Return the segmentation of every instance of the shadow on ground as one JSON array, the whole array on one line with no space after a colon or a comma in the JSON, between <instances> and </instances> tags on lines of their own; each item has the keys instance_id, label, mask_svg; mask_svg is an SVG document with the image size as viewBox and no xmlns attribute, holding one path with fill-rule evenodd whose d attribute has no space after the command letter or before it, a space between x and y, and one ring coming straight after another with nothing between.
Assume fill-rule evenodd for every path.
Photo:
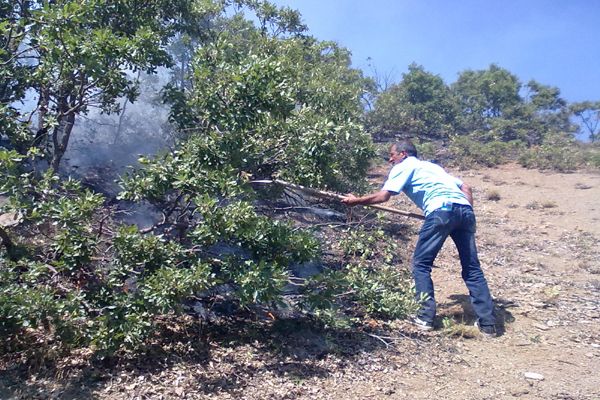
<instances>
[{"instance_id":1,"label":"shadow on ground","mask_svg":"<svg viewBox=\"0 0 600 400\"><path fill-rule=\"evenodd\" d=\"M245 318L229 318L210 324L190 318L185 321L165 321L153 343L136 356L124 354L113 358L102 358L95 355L72 354L47 358L33 367L27 355L4 364L0 373L0 399L50 398L71 399L91 398L104 387L144 379L149 376L161 376L161 372L167 372L179 365L209 373L198 376L195 390L206 394L227 392L234 393L244 389L245 381L258 373L252 363L232 353L241 352L251 353L260 360L260 373L267 371L276 376L285 376L302 380L314 377L324 378L331 373L331 368L323 367L318 361L333 354L344 363L350 363L366 355L388 346L376 336L359 330L339 330L322 328L310 319L298 318L286 320L249 320ZM220 363L224 370L213 369L213 363ZM40 354L41 348L31 354ZM119 380L126 375L125 381Z\"/></svg>"},{"instance_id":2,"label":"shadow on ground","mask_svg":"<svg viewBox=\"0 0 600 400\"><path fill-rule=\"evenodd\" d=\"M452 301L439 305L439 318L443 318L447 317L451 318L454 322L466 325L472 325L476 323L477 318L472 307L469 295L452 295L448 298ZM506 324L515 322L515 318L509 310L515 303L509 300L500 298L494 299L494 313L496 317L496 326L499 336L503 335L506 328Z\"/></svg>"}]
</instances>

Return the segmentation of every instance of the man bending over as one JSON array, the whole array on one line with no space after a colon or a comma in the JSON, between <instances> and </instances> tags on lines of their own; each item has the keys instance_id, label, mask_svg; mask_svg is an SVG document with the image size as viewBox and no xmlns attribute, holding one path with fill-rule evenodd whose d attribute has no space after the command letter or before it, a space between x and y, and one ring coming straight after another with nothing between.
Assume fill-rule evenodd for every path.
<instances>
[{"instance_id":1,"label":"man bending over","mask_svg":"<svg viewBox=\"0 0 600 400\"><path fill-rule=\"evenodd\" d=\"M425 220L420 231L413 258L413 275L415 283L417 299L425 299L412 323L424 330L432 330L436 309L433 283L431 276L433 262L448 236L452 238L458 250L462 268L462 277L469 291L472 305L478 318L476 323L483 335L490 337L496 337L495 321L492 298L478 258L475 240L476 221L473 209L473 199L470 187L459 179L450 175L438 165L417 159L417 149L411 141L405 140L391 146L389 150L389 161L393 166L385 183L380 191L360 197L350 194L346 195L342 202L350 206L376 204L388 201L391 196L403 192L425 213Z\"/></svg>"}]
</instances>

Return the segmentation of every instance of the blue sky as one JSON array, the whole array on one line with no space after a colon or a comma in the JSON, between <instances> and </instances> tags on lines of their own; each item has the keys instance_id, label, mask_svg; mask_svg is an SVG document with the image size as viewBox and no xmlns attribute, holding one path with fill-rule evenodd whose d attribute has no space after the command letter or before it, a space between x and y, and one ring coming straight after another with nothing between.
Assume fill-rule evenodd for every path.
<instances>
[{"instance_id":1,"label":"blue sky","mask_svg":"<svg viewBox=\"0 0 600 400\"><path fill-rule=\"evenodd\" d=\"M423 65L427 71L440 75L449 84L456 80L459 72L468 69L485 69L493 62L515 74L524 84L532 78L544 84L559 87L563 96L567 101L600 100L600 0L503 0L499 1L453 0L271 0L276 4L298 9L311 34L321 40L335 40L353 53L353 65L369 74L376 70L380 77L391 76L394 82L399 81L411 62Z\"/></svg>"}]
</instances>

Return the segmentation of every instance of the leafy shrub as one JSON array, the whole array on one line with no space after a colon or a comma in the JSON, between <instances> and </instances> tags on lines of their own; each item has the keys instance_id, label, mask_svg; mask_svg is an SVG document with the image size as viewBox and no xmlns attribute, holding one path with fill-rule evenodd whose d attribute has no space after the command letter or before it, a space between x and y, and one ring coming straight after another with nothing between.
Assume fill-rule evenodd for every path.
<instances>
[{"instance_id":1,"label":"leafy shrub","mask_svg":"<svg viewBox=\"0 0 600 400\"><path fill-rule=\"evenodd\" d=\"M366 312L372 315L388 318L405 318L416 310L415 294L411 286L411 281L406 271L399 270L397 266L386 264L370 267L364 264L351 264L346 267L345 278L349 285L354 291L353 297L358 304L363 307Z\"/></svg>"},{"instance_id":2,"label":"leafy shrub","mask_svg":"<svg viewBox=\"0 0 600 400\"><path fill-rule=\"evenodd\" d=\"M346 282L354 291L353 299L368 313L389 318L403 318L415 311L417 305L410 275L408 271L399 266L398 247L394 240L386 235L383 230L376 228L371 230L363 229L350 230L345 238L341 240L341 246L349 263L344 270Z\"/></svg>"},{"instance_id":3,"label":"leafy shrub","mask_svg":"<svg viewBox=\"0 0 600 400\"><path fill-rule=\"evenodd\" d=\"M586 153L585 159L587 164L594 168L600 168L600 151L598 152L591 152L587 154Z\"/></svg>"},{"instance_id":4,"label":"leafy shrub","mask_svg":"<svg viewBox=\"0 0 600 400\"><path fill-rule=\"evenodd\" d=\"M507 162L521 149L522 145L520 142L507 142L493 141L485 143L474 139L468 136L455 136L451 142L449 149L455 164L465 167L470 167L480 165L491 167Z\"/></svg>"},{"instance_id":5,"label":"leafy shrub","mask_svg":"<svg viewBox=\"0 0 600 400\"><path fill-rule=\"evenodd\" d=\"M173 87L168 90L165 98L173 105L171 118L183 130L199 137L210 136L227 156L227 164L234 168L261 177L274 175L302 184L344 191L356 187L365 175L374 151L370 136L363 129L361 123L362 111L360 99L368 82L358 70L349 69L349 53L332 43L290 39L284 41L258 35L243 46L236 45L235 39L223 35L215 42L198 49L194 63L194 91L185 92Z\"/></svg>"},{"instance_id":6,"label":"leafy shrub","mask_svg":"<svg viewBox=\"0 0 600 400\"><path fill-rule=\"evenodd\" d=\"M16 261L2 260L0 290L0 328L8 339L29 333L70 346L91 346L103 355L143 347L163 314L183 312L182 301L198 291L207 297L221 285L233 288L231 299L241 304L276 304L288 279L288 265L319 257L319 246L314 237L285 223L257 214L248 182L250 177L280 177L319 187L347 190L362 185L373 151L370 136L363 131L361 97L368 82L358 70L350 69L350 53L336 45L303 37L274 38L244 23L244 29L203 35L192 63L191 84L168 88L164 96L172 105L171 119L182 131L176 151L140 160L141 167L123 178L120 200L145 203L163 215L162 221L142 232L137 227L119 226L101 196L82 188L77 182L60 179L51 172L38 174L25 157L15 152L0 151L0 189L11 194L10 207L25 217L22 224L8 233L27 245L23 254Z\"/></svg>"},{"instance_id":7,"label":"leafy shrub","mask_svg":"<svg viewBox=\"0 0 600 400\"><path fill-rule=\"evenodd\" d=\"M374 232L363 229L349 230L345 237L340 240L340 246L343 251L345 256L351 258L359 258L362 260L367 260L371 259L376 255L380 254L376 246L380 240L386 240L383 231L379 230Z\"/></svg>"},{"instance_id":8,"label":"leafy shrub","mask_svg":"<svg viewBox=\"0 0 600 400\"><path fill-rule=\"evenodd\" d=\"M583 160L578 151L578 147L572 137L558 133L548 136L540 146L533 146L522 153L519 159L520 164L528 168L532 168L556 170L562 172L568 172L573 171L581 165Z\"/></svg>"},{"instance_id":9,"label":"leafy shrub","mask_svg":"<svg viewBox=\"0 0 600 400\"><path fill-rule=\"evenodd\" d=\"M53 332L54 337L67 344L73 345L81 343L86 334L87 326L86 312L83 305L85 297L81 291L76 289L68 290L62 289L50 281L53 275L46 264L36 262L15 264L4 262L0 264L0 334L5 337L21 333L26 330L34 330L39 329Z\"/></svg>"},{"instance_id":10,"label":"leafy shrub","mask_svg":"<svg viewBox=\"0 0 600 400\"><path fill-rule=\"evenodd\" d=\"M327 271L322 274L312 278L306 287L306 297L302 305L314 312L328 324L343 327L348 325L347 316L334 311L343 307L347 312L354 308L354 312L359 314L364 313L377 317L388 318L404 318L416 311L418 305L412 285L412 280L408 271L400 266L396 243L376 227L351 229L343 233L338 242L347 264L341 270Z\"/></svg>"},{"instance_id":11,"label":"leafy shrub","mask_svg":"<svg viewBox=\"0 0 600 400\"><path fill-rule=\"evenodd\" d=\"M86 286L92 280L93 272L91 268L92 258L98 251L98 238L92 227L95 213L103 200L100 196L83 189L74 180L61 182L49 172L37 179L33 172L19 173L21 164L26 158L0 149L0 186L6 188L10 186L10 207L21 215L27 228L22 231L28 247L16 260L4 260L0 266L2 275L0 290L0 329L5 335L18 334L25 329L42 329L69 345L83 343L89 331L87 316Z\"/></svg>"},{"instance_id":12,"label":"leafy shrub","mask_svg":"<svg viewBox=\"0 0 600 400\"><path fill-rule=\"evenodd\" d=\"M439 145L434 142L421 142L423 143L419 143L415 144L418 152L419 158L426 160L431 159L435 159Z\"/></svg>"},{"instance_id":13,"label":"leafy shrub","mask_svg":"<svg viewBox=\"0 0 600 400\"><path fill-rule=\"evenodd\" d=\"M288 282L288 266L293 262L307 261L317 256L319 247L315 238L302 231L293 230L288 224L259 215L245 198L249 196L242 176L232 175L209 140L196 138L174 154L153 160L144 160L145 168L125 178L123 198L150 201L165 212L163 221L150 232L143 233L133 226L116 226L103 216L102 197L91 193L72 180L62 182L49 173L37 178L34 174L18 174L19 164L24 158L9 152L0 152L4 188L9 180L19 183L12 187L12 207L24 215L20 239L29 243L28 251L15 261L3 260L0 269L0 332L10 341L26 332L43 334L47 341L58 340L64 347L91 346L100 354L111 354L124 349L134 350L144 345L156 327L156 319L164 314L183 312L182 301L189 296L228 283L235 288L233 295L241 304L280 302L283 288ZM354 304L369 314L391 318L403 317L412 311L416 305L407 274L395 265L397 246L380 230L350 230L339 244L349 265L340 271L330 271L307 282L300 305L320 318L340 326L348 326L339 315L339 308ZM211 250L216 244L240 250L225 254L215 253ZM187 222L186 228L180 226L184 216ZM110 230L103 230L102 225L110 223Z\"/></svg>"},{"instance_id":14,"label":"leafy shrub","mask_svg":"<svg viewBox=\"0 0 600 400\"><path fill-rule=\"evenodd\" d=\"M600 146L598 143L594 144L590 143L587 143L580 146L581 148L581 152L584 163L588 166L593 168L600 169Z\"/></svg>"},{"instance_id":15,"label":"leafy shrub","mask_svg":"<svg viewBox=\"0 0 600 400\"><path fill-rule=\"evenodd\" d=\"M16 261L2 259L0 267L0 331L6 338L17 338L25 332L37 332L50 341L57 340L65 347L90 345L101 354L110 354L123 349L136 349L143 345L155 329L157 316L183 311L182 301L191 295L229 282L237 288L233 296L243 304L277 302L288 279L287 267L293 261L301 262L316 257L318 248L316 240L304 232L294 232L289 225L258 215L250 203L235 198L244 192L241 182L228 175L226 167L218 174L198 167L193 156L169 157L170 163L147 162L148 168L123 196L145 196L175 213L183 210L176 207L184 197L183 214L188 213L189 229L175 233L167 228L160 233L141 233L136 227L111 225L110 230L101 230L107 216L101 218L103 198L89 192L73 181L60 181L49 172L38 178L32 173L18 173L19 165L25 158L10 152L0 151L1 185L7 189L9 180L17 184L11 187L11 206L25 217L19 229L20 241L27 242L28 250ZM238 255L215 254L209 249L218 242L239 249ZM176 165L183 167L167 181L158 178ZM182 213L174 219L165 218L162 227L176 227ZM205 153L200 152L203 162L208 163ZM174 192L180 193L179 197L168 197Z\"/></svg>"}]
</instances>

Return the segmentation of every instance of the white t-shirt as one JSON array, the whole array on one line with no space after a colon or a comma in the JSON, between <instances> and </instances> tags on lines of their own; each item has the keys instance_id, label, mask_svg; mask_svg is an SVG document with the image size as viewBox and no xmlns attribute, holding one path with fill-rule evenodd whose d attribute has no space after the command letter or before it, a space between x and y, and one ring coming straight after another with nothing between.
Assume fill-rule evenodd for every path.
<instances>
[{"instance_id":1,"label":"white t-shirt","mask_svg":"<svg viewBox=\"0 0 600 400\"><path fill-rule=\"evenodd\" d=\"M390 192L396 194L403 192L427 215L448 203L470 205L465 194L460 189L463 183L461 180L448 174L443 168L435 164L417 159L416 157L409 157L397 164L392 168L382 189Z\"/></svg>"}]
</instances>

